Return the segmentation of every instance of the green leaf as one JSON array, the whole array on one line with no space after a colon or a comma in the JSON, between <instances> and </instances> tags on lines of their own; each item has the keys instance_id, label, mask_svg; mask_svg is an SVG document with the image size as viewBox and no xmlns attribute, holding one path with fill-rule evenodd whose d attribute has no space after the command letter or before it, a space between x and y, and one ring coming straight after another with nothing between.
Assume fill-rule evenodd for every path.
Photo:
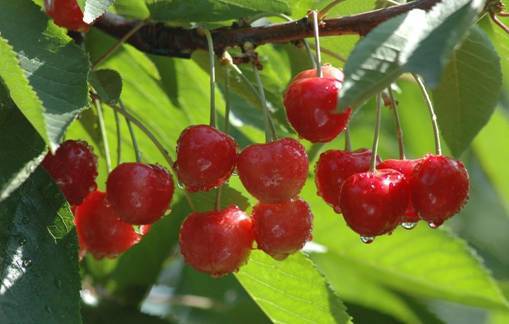
<instances>
[{"instance_id":1,"label":"green leaf","mask_svg":"<svg viewBox=\"0 0 509 324\"><path fill-rule=\"evenodd\" d=\"M284 13L289 13L288 1L284 0L260 0L256 1L244 0L223 0L219 1L211 0L197 0L193 1L185 0L146 0L151 14L151 18L155 20L165 21L196 22L214 22L242 18L255 15L264 14L266 15Z\"/></svg>"},{"instance_id":2,"label":"green leaf","mask_svg":"<svg viewBox=\"0 0 509 324\"><path fill-rule=\"evenodd\" d=\"M102 69L93 72L90 77L90 82L103 102L111 104L116 104L119 98L122 91L122 80L120 75L116 71L108 69Z\"/></svg>"},{"instance_id":3,"label":"green leaf","mask_svg":"<svg viewBox=\"0 0 509 324\"><path fill-rule=\"evenodd\" d=\"M458 0L456 1L444 1L437 4L428 12L416 9L391 19L381 24L360 41L350 55L345 65L345 80L341 95L341 109L351 106L356 107L386 87L404 72L410 72L420 74L430 86L436 86L452 52L457 43L461 41L483 8L484 0Z\"/></svg>"},{"instance_id":4,"label":"green leaf","mask_svg":"<svg viewBox=\"0 0 509 324\"><path fill-rule=\"evenodd\" d=\"M76 235L72 223L73 219L69 207L55 184L42 169L38 169L19 189L0 205L0 322L5 324L14 323L80 323L80 282L78 266L78 252Z\"/></svg>"},{"instance_id":5,"label":"green leaf","mask_svg":"<svg viewBox=\"0 0 509 324\"><path fill-rule=\"evenodd\" d=\"M85 3L85 7L83 15L83 21L88 24L90 24L97 18L106 12L108 8L115 0L86 0Z\"/></svg>"},{"instance_id":6,"label":"green leaf","mask_svg":"<svg viewBox=\"0 0 509 324\"><path fill-rule=\"evenodd\" d=\"M488 37L478 28L474 28L469 36L457 50L453 53L452 58L445 70L440 83L433 93L433 97L439 124L442 131L443 137L454 155L459 156L467 147L480 130L485 126L492 114L498 101L502 84L502 77L500 60Z\"/></svg>"},{"instance_id":7,"label":"green leaf","mask_svg":"<svg viewBox=\"0 0 509 324\"><path fill-rule=\"evenodd\" d=\"M52 149L56 148L67 127L87 102L87 78L89 67L88 58L84 51L75 45L62 29L49 22L47 17L32 1L8 1L3 3L0 12L0 28L3 38L7 40L16 56L19 64L15 64L10 50L6 49L5 43L2 47L2 56L10 57L7 72L1 76L8 88L14 101L23 113L41 135ZM29 89L24 76L33 90Z\"/></svg>"},{"instance_id":8,"label":"green leaf","mask_svg":"<svg viewBox=\"0 0 509 324\"><path fill-rule=\"evenodd\" d=\"M42 139L25 117L8 96L7 91L3 84L0 81L0 150L1 154L0 181L0 202L5 199L25 181L36 168L42 159L46 151L46 147Z\"/></svg>"},{"instance_id":9,"label":"green leaf","mask_svg":"<svg viewBox=\"0 0 509 324\"><path fill-rule=\"evenodd\" d=\"M310 260L300 253L291 256L283 262L277 261L260 251L253 251L248 262L236 275L240 282L251 296L265 312L274 323L348 323L350 319L342 302L335 294Z\"/></svg>"}]
</instances>

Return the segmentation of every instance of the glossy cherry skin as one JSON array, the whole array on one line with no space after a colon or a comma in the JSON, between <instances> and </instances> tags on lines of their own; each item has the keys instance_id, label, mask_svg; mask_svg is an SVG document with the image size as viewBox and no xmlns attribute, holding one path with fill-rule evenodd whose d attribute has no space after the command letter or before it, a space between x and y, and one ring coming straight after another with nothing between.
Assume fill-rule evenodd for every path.
<instances>
[{"instance_id":1,"label":"glossy cherry skin","mask_svg":"<svg viewBox=\"0 0 509 324\"><path fill-rule=\"evenodd\" d=\"M179 179L186 188L186 190L191 192L202 191L207 191L223 184L231 175L235 168L237 157L237 147L234 139L222 132L216 129L206 125L197 125L186 128L181 134L177 144L177 159L175 165Z\"/></svg>"},{"instance_id":2,"label":"glossy cherry skin","mask_svg":"<svg viewBox=\"0 0 509 324\"><path fill-rule=\"evenodd\" d=\"M311 239L312 223L313 216L307 203L299 198L280 203L272 204L259 203L254 207L252 215L255 239L259 248L277 260L283 260L303 247L305 243Z\"/></svg>"},{"instance_id":3,"label":"glossy cherry skin","mask_svg":"<svg viewBox=\"0 0 509 324\"><path fill-rule=\"evenodd\" d=\"M76 0L45 0L44 4L46 13L50 16L57 25L74 31L87 32L89 29L89 25L83 22L83 13Z\"/></svg>"},{"instance_id":4,"label":"glossy cherry skin","mask_svg":"<svg viewBox=\"0 0 509 324\"><path fill-rule=\"evenodd\" d=\"M402 216L407 208L410 197L410 188L403 174L394 170L386 169L373 172L371 171L355 174L346 179L342 187L340 200L343 216L348 225L356 232L364 237L372 237L391 232L400 222Z\"/></svg>"},{"instance_id":5,"label":"glossy cherry skin","mask_svg":"<svg viewBox=\"0 0 509 324\"><path fill-rule=\"evenodd\" d=\"M406 160L390 159L382 162L377 165L378 169L392 169L401 172L405 177L408 183L411 184L412 182L412 177L415 167L420 160ZM402 223L417 223L420 219L413 205L412 199L410 199L409 204L402 218Z\"/></svg>"},{"instance_id":6,"label":"glossy cherry skin","mask_svg":"<svg viewBox=\"0 0 509 324\"><path fill-rule=\"evenodd\" d=\"M288 120L300 137L312 142L328 142L335 138L338 134L344 130L351 114L350 107L341 113L335 113L338 94L341 88L341 83L335 79L314 77L310 78L304 78L291 82L284 96L284 103Z\"/></svg>"},{"instance_id":7,"label":"glossy cherry skin","mask_svg":"<svg viewBox=\"0 0 509 324\"><path fill-rule=\"evenodd\" d=\"M464 205L468 199L469 189L469 176L467 171L461 161L451 159L447 157L438 155L427 155L415 167L411 182L413 203L421 219L425 220L433 227L438 227L447 219L456 214Z\"/></svg>"},{"instance_id":8,"label":"glossy cherry skin","mask_svg":"<svg viewBox=\"0 0 509 324\"><path fill-rule=\"evenodd\" d=\"M231 206L223 210L206 212L194 212L187 216L181 227L179 237L180 249L186 263L199 271L204 272L216 277L225 275L238 270L242 265L246 263L250 254L252 247L254 238L251 218L236 206Z\"/></svg>"},{"instance_id":9,"label":"glossy cherry skin","mask_svg":"<svg viewBox=\"0 0 509 324\"><path fill-rule=\"evenodd\" d=\"M370 150L363 148L353 151L329 150L321 154L315 169L315 183L317 187L318 193L328 204L332 206L337 213L341 213L340 202L340 193L342 185L347 178L354 174L368 171L370 166L370 162L372 154Z\"/></svg>"},{"instance_id":10,"label":"glossy cherry skin","mask_svg":"<svg viewBox=\"0 0 509 324\"><path fill-rule=\"evenodd\" d=\"M80 204L87 195L97 188L95 180L97 176L97 159L92 150L86 142L80 141L68 140L61 144L54 154L48 153L42 162L42 166L51 176L59 187L70 204L75 205Z\"/></svg>"},{"instance_id":11,"label":"glossy cherry skin","mask_svg":"<svg viewBox=\"0 0 509 324\"><path fill-rule=\"evenodd\" d=\"M344 76L343 72L339 69L334 67L329 64L326 64L321 67L322 73L322 77L324 78L328 78L337 80L337 81L342 83L344 80ZM313 78L317 77L316 70L314 69L310 69L299 72L291 81L295 81L301 79L309 78Z\"/></svg>"},{"instance_id":12,"label":"glossy cherry skin","mask_svg":"<svg viewBox=\"0 0 509 324\"><path fill-rule=\"evenodd\" d=\"M265 144L254 144L247 147L243 150L239 156L238 163L238 174L246 190L259 200L266 203L274 203L286 201L296 196L301 190L307 177L309 164L307 154L303 146L296 140L289 138L284 138L273 142Z\"/></svg>"},{"instance_id":13,"label":"glossy cherry skin","mask_svg":"<svg viewBox=\"0 0 509 324\"><path fill-rule=\"evenodd\" d=\"M168 172L159 166L140 163L123 163L116 167L109 175L107 181L107 199L118 213L122 220L127 223L140 225L143 224L150 224L161 218L168 208L174 192L174 184L172 179Z\"/></svg>"},{"instance_id":14,"label":"glossy cherry skin","mask_svg":"<svg viewBox=\"0 0 509 324\"><path fill-rule=\"evenodd\" d=\"M106 199L106 194L99 191L94 191L88 195L84 201L75 210L75 220L76 228L80 244L80 248L93 254L95 258L114 257L127 250L134 245L140 240L140 236L136 233L131 225L124 222L120 219L118 214L109 204Z\"/></svg>"}]
</instances>

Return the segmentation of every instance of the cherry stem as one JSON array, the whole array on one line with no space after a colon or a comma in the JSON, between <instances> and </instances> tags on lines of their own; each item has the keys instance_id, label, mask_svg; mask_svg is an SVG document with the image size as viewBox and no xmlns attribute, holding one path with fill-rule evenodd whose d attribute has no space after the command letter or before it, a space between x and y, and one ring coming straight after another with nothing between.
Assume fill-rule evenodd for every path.
<instances>
[{"instance_id":1,"label":"cherry stem","mask_svg":"<svg viewBox=\"0 0 509 324\"><path fill-rule=\"evenodd\" d=\"M372 150L372 154L370 162L370 169L371 173L376 171L376 166L378 150L379 140L380 136L381 116L382 105L381 100L381 96L379 93L376 97L376 121L374 135Z\"/></svg>"},{"instance_id":2,"label":"cherry stem","mask_svg":"<svg viewBox=\"0 0 509 324\"><path fill-rule=\"evenodd\" d=\"M440 133L438 125L437 118L430 96L426 88L422 79L416 74L412 74L414 78L419 86L424 97L431 119L435 144L435 153L438 155L442 155L442 150L440 140Z\"/></svg>"},{"instance_id":3,"label":"cherry stem","mask_svg":"<svg viewBox=\"0 0 509 324\"><path fill-rule=\"evenodd\" d=\"M500 20L499 19L495 13L491 12L490 11L490 16L495 23L503 30L507 33L509 34L509 27L506 25ZM499 13L498 15L500 15ZM503 16L502 14L501 16Z\"/></svg>"},{"instance_id":4,"label":"cherry stem","mask_svg":"<svg viewBox=\"0 0 509 324\"><path fill-rule=\"evenodd\" d=\"M117 111L114 111L114 116L116 128L117 148L117 161L116 165L118 166L119 165L121 161L122 145L122 139L120 123L119 114Z\"/></svg>"},{"instance_id":5,"label":"cherry stem","mask_svg":"<svg viewBox=\"0 0 509 324\"><path fill-rule=\"evenodd\" d=\"M199 29L204 35L206 37L208 49L209 59L210 88L210 126L216 128L216 118L215 97L215 85L216 81L215 72L215 58L213 40L211 33L208 29Z\"/></svg>"},{"instance_id":6,"label":"cherry stem","mask_svg":"<svg viewBox=\"0 0 509 324\"><path fill-rule=\"evenodd\" d=\"M499 16L504 17L509 17L509 12L505 12L501 11L502 12L499 12L495 15Z\"/></svg>"},{"instance_id":7,"label":"cherry stem","mask_svg":"<svg viewBox=\"0 0 509 324\"><path fill-rule=\"evenodd\" d=\"M92 65L91 69L94 70L109 57L124 43L135 33L146 24L144 20L138 22L135 26L124 35L111 47L97 59L97 61Z\"/></svg>"},{"instance_id":8,"label":"cherry stem","mask_svg":"<svg viewBox=\"0 0 509 324\"><path fill-rule=\"evenodd\" d=\"M334 0L322 9L320 10L318 14L318 18L321 19L325 17L327 13L337 5L346 0Z\"/></svg>"},{"instance_id":9,"label":"cherry stem","mask_svg":"<svg viewBox=\"0 0 509 324\"><path fill-rule=\"evenodd\" d=\"M141 162L141 152L139 149L136 137L134 131L134 130L130 121L127 117L124 117L130 134L134 152L135 154L136 162ZM119 104L119 108L124 111L126 110L122 100L120 98L118 102Z\"/></svg>"},{"instance_id":10,"label":"cherry stem","mask_svg":"<svg viewBox=\"0 0 509 324\"><path fill-rule=\"evenodd\" d=\"M318 15L317 11L312 11L313 23L313 28L315 41L316 59L316 75L321 78L323 76L322 72L321 63L320 40L319 37L319 22Z\"/></svg>"},{"instance_id":11,"label":"cherry stem","mask_svg":"<svg viewBox=\"0 0 509 324\"><path fill-rule=\"evenodd\" d=\"M256 79L257 84L259 93L259 96L264 114L264 119L265 137L266 143L272 142L275 138L275 132L271 125L269 111L267 106L265 94L259 71L255 65L253 65L254 72Z\"/></svg>"},{"instance_id":12,"label":"cherry stem","mask_svg":"<svg viewBox=\"0 0 509 324\"><path fill-rule=\"evenodd\" d=\"M396 127L397 138L399 151L399 157L401 160L405 160L406 158L404 146L404 138L399 115L397 102L396 102L394 94L390 85L387 89L389 95L390 103L393 113L395 121Z\"/></svg>"},{"instance_id":13,"label":"cherry stem","mask_svg":"<svg viewBox=\"0 0 509 324\"><path fill-rule=\"evenodd\" d=\"M108 175L110 173L111 169L111 160L108 140L102 108L102 104L98 98L94 98L94 104L96 108L98 116L100 131L102 139L104 152L105 156L107 171Z\"/></svg>"},{"instance_id":14,"label":"cherry stem","mask_svg":"<svg viewBox=\"0 0 509 324\"><path fill-rule=\"evenodd\" d=\"M311 62L314 69L317 69L318 65L316 59L316 58L312 52L311 47L309 43L306 39L302 39L304 45L308 56ZM292 18L284 14L279 14L278 16L284 19L289 22L294 21Z\"/></svg>"},{"instance_id":15,"label":"cherry stem","mask_svg":"<svg viewBox=\"0 0 509 324\"><path fill-rule=\"evenodd\" d=\"M109 105L109 107L123 115L127 119L140 129L151 141L158 149L163 156L167 162L175 177L178 182L178 178L176 175L176 171L174 167L174 162L169 153L164 147L163 145L156 137L142 122L137 119L126 110L116 106ZM189 193L184 190L184 195L191 209L195 210L193 202Z\"/></svg>"},{"instance_id":16,"label":"cherry stem","mask_svg":"<svg viewBox=\"0 0 509 324\"><path fill-rule=\"evenodd\" d=\"M345 151L346 151L350 152L352 149L350 134L349 127L346 127L344 132L345 140Z\"/></svg>"}]
</instances>

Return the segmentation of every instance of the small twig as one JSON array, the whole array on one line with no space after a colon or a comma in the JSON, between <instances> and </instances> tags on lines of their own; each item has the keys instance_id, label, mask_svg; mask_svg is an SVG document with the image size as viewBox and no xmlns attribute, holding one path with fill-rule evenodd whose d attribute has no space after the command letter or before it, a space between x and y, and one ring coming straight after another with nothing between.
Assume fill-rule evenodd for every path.
<instances>
[{"instance_id":1,"label":"small twig","mask_svg":"<svg viewBox=\"0 0 509 324\"><path fill-rule=\"evenodd\" d=\"M126 117L124 117L130 134L134 152L135 154L136 162L141 162L142 159L140 150L139 149L133 127L132 126L130 120ZM118 102L119 104L119 108L124 111L126 110L122 100L120 98Z\"/></svg>"},{"instance_id":2,"label":"small twig","mask_svg":"<svg viewBox=\"0 0 509 324\"><path fill-rule=\"evenodd\" d=\"M490 12L490 16L495 23L502 29L507 33L509 34L509 27L502 22L493 12Z\"/></svg>"},{"instance_id":3,"label":"small twig","mask_svg":"<svg viewBox=\"0 0 509 324\"><path fill-rule=\"evenodd\" d=\"M116 165L118 166L120 164L121 160L122 143L121 128L119 116L119 114L116 110L114 113L114 117L116 126L117 148L117 161Z\"/></svg>"},{"instance_id":4,"label":"small twig","mask_svg":"<svg viewBox=\"0 0 509 324\"><path fill-rule=\"evenodd\" d=\"M438 125L437 118L436 114L434 110L432 101L422 79L416 74L412 74L416 81L425 99L425 103L426 103L431 119L435 144L435 151L437 155L441 155L442 153L440 138L440 133Z\"/></svg>"},{"instance_id":5,"label":"small twig","mask_svg":"<svg viewBox=\"0 0 509 324\"><path fill-rule=\"evenodd\" d=\"M316 73L317 77L323 77L322 70L321 57L320 46L319 27L319 23L318 14L316 11L312 11L311 16L312 14L313 22L313 29L315 41L316 59Z\"/></svg>"},{"instance_id":6,"label":"small twig","mask_svg":"<svg viewBox=\"0 0 509 324\"><path fill-rule=\"evenodd\" d=\"M100 129L101 136L102 138L105 157L107 170L108 174L110 173L111 169L111 159L110 155L109 144L106 130L103 113L101 101L100 102L99 98L94 98L94 103L97 111Z\"/></svg>"},{"instance_id":7,"label":"small twig","mask_svg":"<svg viewBox=\"0 0 509 324\"><path fill-rule=\"evenodd\" d=\"M371 173L376 171L376 166L378 150L379 140L380 136L381 116L382 105L381 101L381 96L379 93L376 98L376 121L374 135L370 165L370 169Z\"/></svg>"},{"instance_id":8,"label":"small twig","mask_svg":"<svg viewBox=\"0 0 509 324\"><path fill-rule=\"evenodd\" d=\"M327 13L337 5L346 0L334 0L325 7L319 11L318 15L318 19L320 20L325 17Z\"/></svg>"},{"instance_id":9,"label":"small twig","mask_svg":"<svg viewBox=\"0 0 509 324\"><path fill-rule=\"evenodd\" d=\"M402 161L406 158L405 154L404 145L403 133L402 129L399 115L397 102L395 100L394 94L391 88L391 86L390 85L387 89L389 95L391 108L393 111L396 126L396 130L399 150L399 157Z\"/></svg>"},{"instance_id":10,"label":"small twig","mask_svg":"<svg viewBox=\"0 0 509 324\"><path fill-rule=\"evenodd\" d=\"M117 42L98 58L96 62L92 65L91 69L94 70L103 62L110 56L125 42L134 34L145 25L145 21L142 20L137 23L132 29L120 38Z\"/></svg>"}]
</instances>

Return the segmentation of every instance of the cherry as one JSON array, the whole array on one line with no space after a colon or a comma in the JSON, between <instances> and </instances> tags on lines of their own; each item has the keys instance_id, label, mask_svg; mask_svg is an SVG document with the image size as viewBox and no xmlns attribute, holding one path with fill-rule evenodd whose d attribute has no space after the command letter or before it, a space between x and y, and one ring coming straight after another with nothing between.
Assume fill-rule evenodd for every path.
<instances>
[{"instance_id":1,"label":"cherry","mask_svg":"<svg viewBox=\"0 0 509 324\"><path fill-rule=\"evenodd\" d=\"M95 180L97 176L97 160L91 149L86 142L80 141L68 140L61 144L54 154L48 153L42 162L42 166L51 176L59 187L70 204L78 206L88 194L97 188Z\"/></svg>"},{"instance_id":2,"label":"cherry","mask_svg":"<svg viewBox=\"0 0 509 324\"><path fill-rule=\"evenodd\" d=\"M177 144L177 159L175 165L177 171L178 177L188 191L192 192L201 191L207 191L223 184L231 175L235 167L237 157L236 148L236 144L233 138L222 132L216 129L206 125L196 125L186 128L181 134Z\"/></svg>"},{"instance_id":3,"label":"cherry","mask_svg":"<svg viewBox=\"0 0 509 324\"><path fill-rule=\"evenodd\" d=\"M325 78L329 78L337 80L337 81L342 83L344 80L344 76L343 72L339 69L334 67L329 64L326 64L321 67L322 73L322 77ZM313 78L317 77L315 69L309 69L301 72L296 75L292 80L292 82L296 81L296 80L308 78Z\"/></svg>"},{"instance_id":4,"label":"cherry","mask_svg":"<svg viewBox=\"0 0 509 324\"><path fill-rule=\"evenodd\" d=\"M354 151L329 150L321 154L315 170L315 183L317 187L318 193L328 204L332 206L337 213L341 213L340 202L340 194L341 188L345 180L350 176L357 173L365 172L369 170L371 157L371 151L365 148Z\"/></svg>"},{"instance_id":5,"label":"cherry","mask_svg":"<svg viewBox=\"0 0 509 324\"><path fill-rule=\"evenodd\" d=\"M83 13L76 0L45 0L44 5L46 13L52 18L57 25L74 31L87 32L89 29L89 25L83 22Z\"/></svg>"},{"instance_id":6,"label":"cherry","mask_svg":"<svg viewBox=\"0 0 509 324\"><path fill-rule=\"evenodd\" d=\"M118 213L122 220L131 224L150 224L161 218L168 208L174 191L174 186L173 181L168 173L162 167L140 163L123 163L116 167L109 175L107 181L107 199Z\"/></svg>"},{"instance_id":7,"label":"cherry","mask_svg":"<svg viewBox=\"0 0 509 324\"><path fill-rule=\"evenodd\" d=\"M98 259L105 257L114 257L127 250L134 245L140 240L140 236L136 233L131 225L122 221L116 211L108 204L105 193L98 191L94 191L87 196L83 202L75 210L75 223L81 249L91 252Z\"/></svg>"},{"instance_id":8,"label":"cherry","mask_svg":"<svg viewBox=\"0 0 509 324\"><path fill-rule=\"evenodd\" d=\"M239 156L238 163L238 175L245 188L255 197L262 202L269 203L274 203L286 201L296 196L302 188L308 175L308 160L306 152L303 146L296 140L289 138L285 138L266 144L254 144L247 147L243 150Z\"/></svg>"},{"instance_id":9,"label":"cherry","mask_svg":"<svg viewBox=\"0 0 509 324\"><path fill-rule=\"evenodd\" d=\"M391 232L399 223L403 214L407 208L410 197L410 188L403 174L394 170L386 169L373 172L369 171L355 174L346 179L342 187L340 198L341 209L346 222L354 231L358 233L366 240L375 236Z\"/></svg>"},{"instance_id":10,"label":"cherry","mask_svg":"<svg viewBox=\"0 0 509 324\"><path fill-rule=\"evenodd\" d=\"M411 183L412 189L412 197L413 203L420 217L429 223L431 227L438 227L447 219L451 217L461 209L468 199L469 185L469 176L467 171L461 161L451 159L447 157L439 155L427 155L417 164L414 170Z\"/></svg>"},{"instance_id":11,"label":"cherry","mask_svg":"<svg viewBox=\"0 0 509 324\"><path fill-rule=\"evenodd\" d=\"M307 203L299 198L281 203L271 204L258 203L254 208L252 217L255 237L258 247L277 260L282 260L286 258L291 254L301 249L307 241L311 239L312 222L313 216Z\"/></svg>"},{"instance_id":12,"label":"cherry","mask_svg":"<svg viewBox=\"0 0 509 324\"><path fill-rule=\"evenodd\" d=\"M405 177L408 183L411 184L412 180L412 175L414 171L415 166L418 164L419 160L404 160L390 159L382 162L376 166L380 169L392 169L401 172ZM411 199L410 198L408 206L402 218L402 223L404 227L409 229L413 227L420 219L414 207Z\"/></svg>"},{"instance_id":13,"label":"cherry","mask_svg":"<svg viewBox=\"0 0 509 324\"><path fill-rule=\"evenodd\" d=\"M323 78L315 77L301 78L291 82L284 96L284 103L288 120L299 135L299 136L312 142L328 142L335 138L340 132L344 130L351 114L350 107L341 113L336 113L337 97L342 85L337 79L325 77Z\"/></svg>"},{"instance_id":14,"label":"cherry","mask_svg":"<svg viewBox=\"0 0 509 324\"><path fill-rule=\"evenodd\" d=\"M238 270L240 266L246 263L250 253L254 239L251 218L236 206L234 205L222 210L206 212L193 212L185 219L181 227L179 239L180 245L180 249L185 261L194 268L199 271L207 273L213 276L221 276Z\"/></svg>"}]
</instances>

